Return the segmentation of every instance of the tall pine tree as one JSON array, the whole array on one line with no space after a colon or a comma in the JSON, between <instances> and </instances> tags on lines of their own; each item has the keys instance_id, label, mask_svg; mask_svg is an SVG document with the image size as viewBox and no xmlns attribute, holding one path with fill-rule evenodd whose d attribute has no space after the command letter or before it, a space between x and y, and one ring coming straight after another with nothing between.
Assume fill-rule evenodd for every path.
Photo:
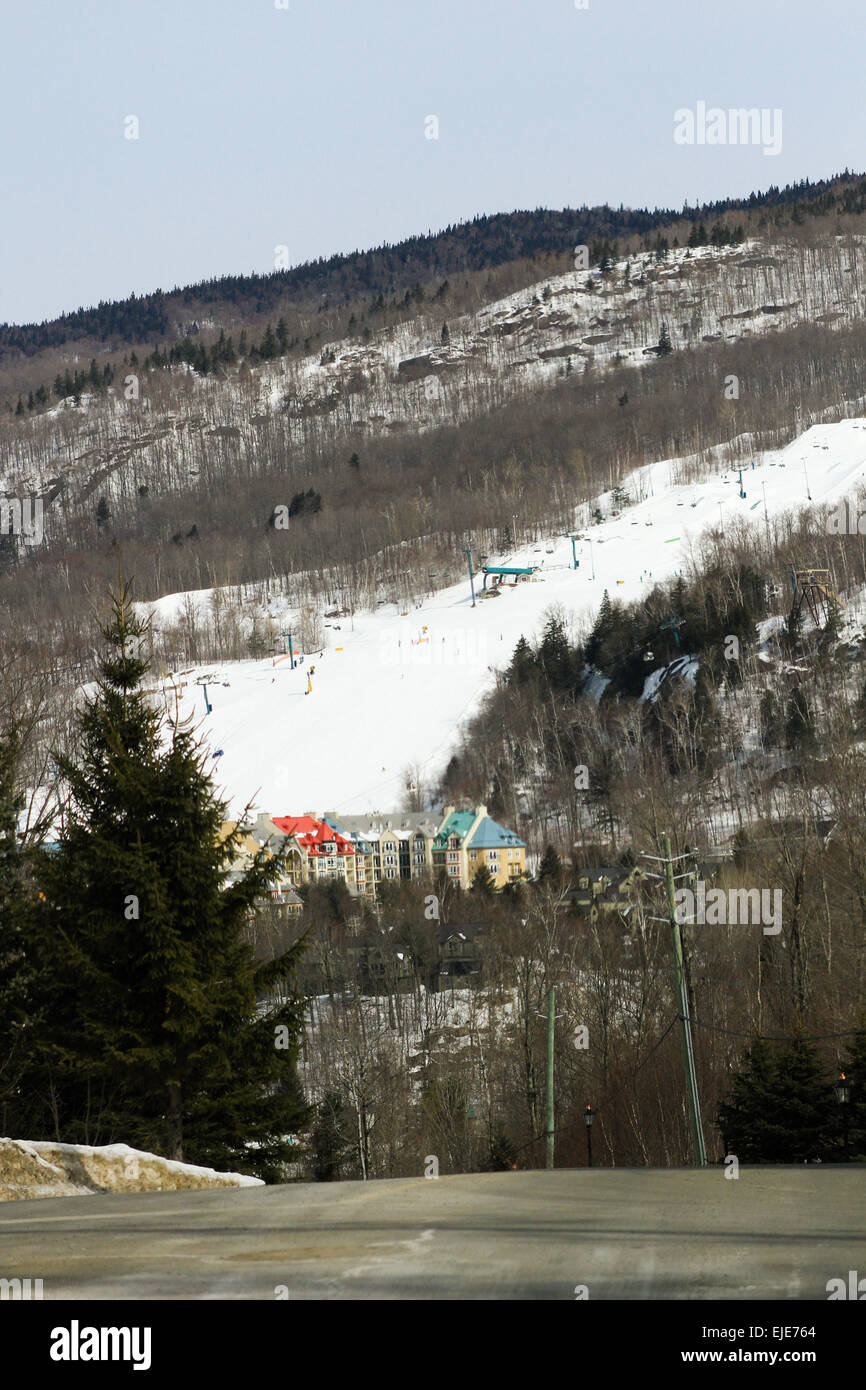
<instances>
[{"instance_id":1,"label":"tall pine tree","mask_svg":"<svg viewBox=\"0 0 866 1390\"><path fill-rule=\"evenodd\" d=\"M7 1133L16 1114L23 1119L27 1112L27 1102L19 1084L25 1071L32 1023L32 974L26 952L27 918L31 895L27 872L28 855L22 844L19 823L24 807L24 799L17 782L21 740L19 723L12 719L0 733L0 1133Z\"/></svg>"},{"instance_id":2,"label":"tall pine tree","mask_svg":"<svg viewBox=\"0 0 866 1390\"><path fill-rule=\"evenodd\" d=\"M796 1038L773 1053L764 1040L758 1039L747 1050L741 1070L734 1074L728 1099L720 1106L718 1119L727 1151L746 1163L797 1163L835 1155L838 1138L838 1117L835 1111L832 1090L813 1045L804 1039Z\"/></svg>"},{"instance_id":3,"label":"tall pine tree","mask_svg":"<svg viewBox=\"0 0 866 1390\"><path fill-rule=\"evenodd\" d=\"M97 692L79 715L80 754L56 759L65 794L57 852L41 854L37 872L42 897L32 936L43 1012L51 1025L41 1031L31 1087L44 1100L44 1130L70 1142L125 1142L176 1158L278 1178L291 1154L290 1138L308 1119L295 1075L303 1008L290 987L299 945L271 963L257 964L244 934L251 911L279 872L280 858L261 855L238 880L228 883L228 868L238 849L239 830L219 838L225 812L204 769L205 755L187 726L170 727L150 706L141 685L149 666L140 653L145 632L129 606L129 588L121 586L108 627ZM279 990L276 1003L260 1004L266 992Z\"/></svg>"}]
</instances>

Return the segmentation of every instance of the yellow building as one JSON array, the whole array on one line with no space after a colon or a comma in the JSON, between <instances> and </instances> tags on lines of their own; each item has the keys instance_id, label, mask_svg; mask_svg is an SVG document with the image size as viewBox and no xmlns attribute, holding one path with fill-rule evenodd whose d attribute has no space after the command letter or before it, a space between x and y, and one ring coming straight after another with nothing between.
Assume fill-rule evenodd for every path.
<instances>
[{"instance_id":1,"label":"yellow building","mask_svg":"<svg viewBox=\"0 0 866 1390\"><path fill-rule=\"evenodd\" d=\"M473 811L457 811L452 807L446 808L443 821L434 840L432 855L434 869L444 873L463 888L469 888L475 875L482 866L488 870L495 887L500 888L526 875L526 845L517 835L489 817L486 806L480 805Z\"/></svg>"}]
</instances>

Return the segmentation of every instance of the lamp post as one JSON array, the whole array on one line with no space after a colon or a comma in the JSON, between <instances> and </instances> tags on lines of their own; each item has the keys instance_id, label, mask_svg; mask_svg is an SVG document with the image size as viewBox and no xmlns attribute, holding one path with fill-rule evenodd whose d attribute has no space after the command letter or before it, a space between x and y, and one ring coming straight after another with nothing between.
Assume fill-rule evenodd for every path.
<instances>
[{"instance_id":1,"label":"lamp post","mask_svg":"<svg viewBox=\"0 0 866 1390\"><path fill-rule=\"evenodd\" d=\"M843 1152L846 1162L848 1157L848 1126L849 1106L851 1094L851 1085L845 1074L841 1072L839 1080L833 1085L837 1101L841 1108L843 1124Z\"/></svg>"},{"instance_id":2,"label":"lamp post","mask_svg":"<svg viewBox=\"0 0 866 1390\"><path fill-rule=\"evenodd\" d=\"M595 1113L592 1109L591 1105L587 1103L584 1113L584 1117L586 1130L587 1148L587 1165L590 1169L593 1165L592 1158L592 1144L591 1140L592 1134L592 1129Z\"/></svg>"}]
</instances>

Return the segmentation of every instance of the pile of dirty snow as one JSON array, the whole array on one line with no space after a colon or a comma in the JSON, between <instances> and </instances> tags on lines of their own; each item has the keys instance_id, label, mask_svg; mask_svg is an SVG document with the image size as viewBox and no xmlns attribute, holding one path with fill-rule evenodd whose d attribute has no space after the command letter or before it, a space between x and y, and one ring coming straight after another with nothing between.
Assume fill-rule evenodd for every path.
<instances>
[{"instance_id":1,"label":"pile of dirty snow","mask_svg":"<svg viewBox=\"0 0 866 1390\"><path fill-rule=\"evenodd\" d=\"M225 1173L168 1159L119 1144L97 1147L57 1143L52 1141L28 1141L0 1138L0 1201L91 1194L102 1192L133 1192L259 1186L261 1179L234 1173Z\"/></svg>"}]
</instances>

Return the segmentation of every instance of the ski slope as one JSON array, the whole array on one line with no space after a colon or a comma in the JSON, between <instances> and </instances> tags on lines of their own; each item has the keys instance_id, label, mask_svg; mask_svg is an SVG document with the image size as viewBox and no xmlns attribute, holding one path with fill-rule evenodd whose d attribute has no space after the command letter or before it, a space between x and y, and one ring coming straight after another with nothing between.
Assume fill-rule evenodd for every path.
<instances>
[{"instance_id":1,"label":"ski slope","mask_svg":"<svg viewBox=\"0 0 866 1390\"><path fill-rule=\"evenodd\" d=\"M866 482L866 418L814 426L784 449L761 454L742 473L745 499L741 498L737 470L722 471L697 484L674 484L676 462L666 461L642 467L624 481L624 490L641 501L581 531L575 545L578 568L573 567L571 539L563 535L488 561L539 567L534 577L472 606L468 578L405 613L392 606L341 620L326 632L331 645L291 669L287 659L234 662L176 673L164 686L165 709L192 718L209 751L214 780L235 814L247 805L279 815L336 810L348 813L399 809L406 792L408 768L417 769L423 786L430 788L444 768L464 726L509 660L519 636L536 637L550 608L560 607L574 627L591 624L605 588L613 599L632 601L700 556L702 534L742 519L755 523L785 513L836 502ZM183 595L173 595L145 607L159 619L175 612ZM602 510L610 510L610 496L601 499ZM211 712L205 712L204 680Z\"/></svg>"}]
</instances>

